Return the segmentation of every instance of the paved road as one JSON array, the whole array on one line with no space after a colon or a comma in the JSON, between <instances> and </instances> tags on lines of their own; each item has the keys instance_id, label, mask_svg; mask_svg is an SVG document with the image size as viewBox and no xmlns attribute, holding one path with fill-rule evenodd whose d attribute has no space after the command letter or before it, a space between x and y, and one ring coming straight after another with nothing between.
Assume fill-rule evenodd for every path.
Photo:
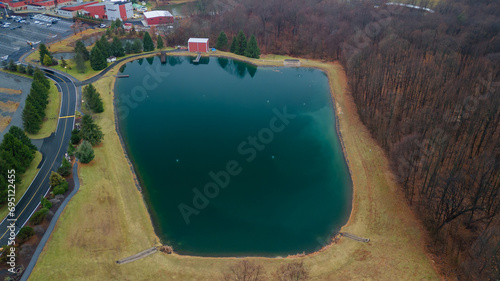
<instances>
[{"instance_id":1,"label":"paved road","mask_svg":"<svg viewBox=\"0 0 500 281\"><path fill-rule=\"evenodd\" d=\"M41 198L49 191L49 178L52 171L56 171L61 164L63 156L66 153L74 123L74 118L76 103L76 97L77 89L70 79L58 73L48 70L44 70L48 78L53 79L58 85L59 90L62 94L60 116L57 126L56 132L44 140L40 150L43 155L41 167L38 173L26 192L16 205L14 218L8 218L16 221L9 221L5 218L0 224L0 245L6 245L10 234L9 230L7 226L13 224L15 228L16 235L19 230L26 222L39 205Z\"/></svg>"}]
</instances>

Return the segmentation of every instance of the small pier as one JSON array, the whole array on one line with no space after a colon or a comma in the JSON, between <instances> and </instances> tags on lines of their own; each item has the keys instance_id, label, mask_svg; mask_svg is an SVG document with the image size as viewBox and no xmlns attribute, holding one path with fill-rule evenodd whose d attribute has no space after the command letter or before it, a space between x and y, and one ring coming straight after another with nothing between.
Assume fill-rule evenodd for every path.
<instances>
[{"instance_id":1,"label":"small pier","mask_svg":"<svg viewBox=\"0 0 500 281\"><path fill-rule=\"evenodd\" d=\"M167 52L163 51L161 53L161 63L166 63L166 53Z\"/></svg>"},{"instance_id":2,"label":"small pier","mask_svg":"<svg viewBox=\"0 0 500 281\"><path fill-rule=\"evenodd\" d=\"M345 232L340 232L339 234L343 237L345 237L351 239L355 241L366 243L370 242L370 239L366 238L362 238L352 234Z\"/></svg>"},{"instance_id":3,"label":"small pier","mask_svg":"<svg viewBox=\"0 0 500 281\"><path fill-rule=\"evenodd\" d=\"M119 78L127 78L130 76L128 75L114 75L114 77Z\"/></svg>"},{"instance_id":4,"label":"small pier","mask_svg":"<svg viewBox=\"0 0 500 281\"><path fill-rule=\"evenodd\" d=\"M197 57L196 58L196 59L192 62L197 63L199 62L201 57L201 53L198 53Z\"/></svg>"},{"instance_id":5,"label":"small pier","mask_svg":"<svg viewBox=\"0 0 500 281\"><path fill-rule=\"evenodd\" d=\"M151 247L153 248L148 249L136 254L126 258L116 261L117 264L124 264L135 261L150 255L155 253L156 251L157 253L157 248L155 247Z\"/></svg>"}]
</instances>

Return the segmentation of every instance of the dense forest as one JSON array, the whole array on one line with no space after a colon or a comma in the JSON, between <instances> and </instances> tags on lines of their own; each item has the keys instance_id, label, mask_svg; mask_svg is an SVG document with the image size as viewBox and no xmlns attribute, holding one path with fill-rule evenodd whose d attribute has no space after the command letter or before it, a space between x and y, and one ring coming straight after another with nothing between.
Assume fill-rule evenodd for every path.
<instances>
[{"instance_id":1,"label":"dense forest","mask_svg":"<svg viewBox=\"0 0 500 281\"><path fill-rule=\"evenodd\" d=\"M390 157L394 172L410 204L422 220L434 239L429 249L447 259L461 280L496 280L500 278L500 109L500 3L495 0L442 0L431 6L426 0L417 1L420 6L432 8L434 12L411 8L389 5L381 1L291 0L210 0L192 2L183 11L191 15L188 19L177 22L176 32L167 36L169 45L184 44L189 36L208 37L214 43L221 30L228 34L229 42L241 28L246 34L255 34L262 52L341 62L347 73L349 87L356 103L361 119Z\"/></svg>"}]
</instances>

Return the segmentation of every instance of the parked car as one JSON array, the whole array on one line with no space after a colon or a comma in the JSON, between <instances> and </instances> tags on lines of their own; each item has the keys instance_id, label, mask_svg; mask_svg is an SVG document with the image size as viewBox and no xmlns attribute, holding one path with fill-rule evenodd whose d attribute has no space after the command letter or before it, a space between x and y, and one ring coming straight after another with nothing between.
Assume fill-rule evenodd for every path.
<instances>
[{"instance_id":1,"label":"parked car","mask_svg":"<svg viewBox=\"0 0 500 281\"><path fill-rule=\"evenodd\" d=\"M18 22L20 23L26 23L26 20L22 20L20 21Z\"/></svg>"},{"instance_id":2,"label":"parked car","mask_svg":"<svg viewBox=\"0 0 500 281\"><path fill-rule=\"evenodd\" d=\"M100 24L99 27L102 28L106 28L106 25L104 24Z\"/></svg>"},{"instance_id":3,"label":"parked car","mask_svg":"<svg viewBox=\"0 0 500 281\"><path fill-rule=\"evenodd\" d=\"M36 21L33 23L38 24L40 23L40 21Z\"/></svg>"},{"instance_id":4,"label":"parked car","mask_svg":"<svg viewBox=\"0 0 500 281\"><path fill-rule=\"evenodd\" d=\"M47 23L49 24L46 24L47 27L49 27L53 24Z\"/></svg>"}]
</instances>

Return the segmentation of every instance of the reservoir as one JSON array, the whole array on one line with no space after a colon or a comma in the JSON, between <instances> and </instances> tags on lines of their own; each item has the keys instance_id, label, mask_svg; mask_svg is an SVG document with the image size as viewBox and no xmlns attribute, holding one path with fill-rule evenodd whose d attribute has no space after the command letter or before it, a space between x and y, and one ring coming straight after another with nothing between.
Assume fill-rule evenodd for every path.
<instances>
[{"instance_id":1,"label":"reservoir","mask_svg":"<svg viewBox=\"0 0 500 281\"><path fill-rule=\"evenodd\" d=\"M115 103L120 131L128 154L140 181L146 203L157 234L164 244L172 245L176 253L203 256L282 256L319 250L348 220L352 205L352 184L336 128L335 114L327 76L320 70L308 68L258 67L246 63L223 58L201 58L200 63L193 63L194 58L167 56L167 62L162 64L159 57L142 59L127 63L119 72L131 77L117 79L115 86Z\"/></svg>"}]
</instances>

